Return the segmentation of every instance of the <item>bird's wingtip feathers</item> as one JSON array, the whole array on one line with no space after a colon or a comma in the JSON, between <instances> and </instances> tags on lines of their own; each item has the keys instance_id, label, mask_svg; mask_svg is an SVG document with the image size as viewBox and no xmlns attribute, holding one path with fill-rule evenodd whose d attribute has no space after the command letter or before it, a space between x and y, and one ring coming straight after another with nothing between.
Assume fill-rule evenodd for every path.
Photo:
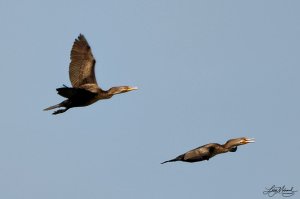
<instances>
[{"instance_id":1,"label":"bird's wingtip feathers","mask_svg":"<svg viewBox=\"0 0 300 199\"><path fill-rule=\"evenodd\" d=\"M81 32L78 37L78 40L85 40L85 37Z\"/></svg>"}]
</instances>

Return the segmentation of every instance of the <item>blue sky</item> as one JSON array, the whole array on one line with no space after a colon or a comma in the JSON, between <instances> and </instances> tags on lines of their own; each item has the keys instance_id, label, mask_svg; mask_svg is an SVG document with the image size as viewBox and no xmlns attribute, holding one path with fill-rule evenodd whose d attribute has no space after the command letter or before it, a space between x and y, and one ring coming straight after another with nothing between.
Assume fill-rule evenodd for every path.
<instances>
[{"instance_id":1,"label":"blue sky","mask_svg":"<svg viewBox=\"0 0 300 199\"><path fill-rule=\"evenodd\" d=\"M300 69L300 26L299 1L135 1L26 1L0 0L1 49L0 81L2 87L0 133L0 198L11 199L22 199L141 198L145 199L186 198L192 199L207 198L269 198L262 194L266 187L286 185L300 191L299 161ZM54 90L63 84L70 85L68 77L69 53L74 40L80 33L84 34L89 42L97 60L96 74L99 85L104 89L120 85L138 86L140 90L116 96L109 100L100 101L89 107L72 109L63 114L55 116L41 110L63 100ZM229 153L215 157L208 161L191 164L179 162L160 165L162 161L170 159L198 146L212 142L224 143L229 139L244 136L256 138L256 143L239 147L236 153Z\"/></svg>"}]
</instances>

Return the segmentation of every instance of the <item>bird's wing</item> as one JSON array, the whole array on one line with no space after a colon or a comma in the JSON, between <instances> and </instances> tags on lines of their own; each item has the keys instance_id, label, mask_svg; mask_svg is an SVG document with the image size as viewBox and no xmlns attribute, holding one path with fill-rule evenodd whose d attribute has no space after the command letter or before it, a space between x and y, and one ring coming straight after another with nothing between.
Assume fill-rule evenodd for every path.
<instances>
[{"instance_id":1,"label":"bird's wing","mask_svg":"<svg viewBox=\"0 0 300 199\"><path fill-rule=\"evenodd\" d=\"M71 83L73 87L79 87L84 84L96 84L97 86L97 83L94 70L95 68L95 64L96 62L94 58L90 47L87 41L84 36L80 34L77 39L76 38L71 51L71 61L69 67L69 76Z\"/></svg>"},{"instance_id":2,"label":"bird's wing","mask_svg":"<svg viewBox=\"0 0 300 199\"><path fill-rule=\"evenodd\" d=\"M184 156L184 160L192 161L196 161L207 160L212 156L212 150L214 146L214 144L207 144L202 146L187 152Z\"/></svg>"}]
</instances>

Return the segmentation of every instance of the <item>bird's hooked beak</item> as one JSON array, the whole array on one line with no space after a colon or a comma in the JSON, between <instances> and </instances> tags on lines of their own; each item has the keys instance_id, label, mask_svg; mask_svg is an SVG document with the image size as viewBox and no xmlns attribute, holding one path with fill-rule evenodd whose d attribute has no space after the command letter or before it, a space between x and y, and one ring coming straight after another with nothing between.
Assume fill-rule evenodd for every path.
<instances>
[{"instance_id":1,"label":"bird's hooked beak","mask_svg":"<svg viewBox=\"0 0 300 199\"><path fill-rule=\"evenodd\" d=\"M139 88L137 87L129 87L128 86L127 91L137 90Z\"/></svg>"},{"instance_id":2,"label":"bird's hooked beak","mask_svg":"<svg viewBox=\"0 0 300 199\"><path fill-rule=\"evenodd\" d=\"M254 143L255 141L255 139L253 138L246 138L242 140L241 143L242 144Z\"/></svg>"}]
</instances>

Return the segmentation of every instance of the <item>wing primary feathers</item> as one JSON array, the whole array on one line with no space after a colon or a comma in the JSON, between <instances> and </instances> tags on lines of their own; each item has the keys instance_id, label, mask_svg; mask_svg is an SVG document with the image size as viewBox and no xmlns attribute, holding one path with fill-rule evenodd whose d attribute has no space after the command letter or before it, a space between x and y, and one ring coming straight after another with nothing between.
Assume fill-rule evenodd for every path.
<instances>
[{"instance_id":1,"label":"wing primary feathers","mask_svg":"<svg viewBox=\"0 0 300 199\"><path fill-rule=\"evenodd\" d=\"M80 34L77 39L75 39L71 52L71 61L69 67L69 75L71 83L73 87L80 87L81 85L88 84L95 84L97 85L96 77L95 76L95 69L94 71L96 61L95 60L92 53L91 49L88 43L83 34Z\"/></svg>"}]
</instances>

